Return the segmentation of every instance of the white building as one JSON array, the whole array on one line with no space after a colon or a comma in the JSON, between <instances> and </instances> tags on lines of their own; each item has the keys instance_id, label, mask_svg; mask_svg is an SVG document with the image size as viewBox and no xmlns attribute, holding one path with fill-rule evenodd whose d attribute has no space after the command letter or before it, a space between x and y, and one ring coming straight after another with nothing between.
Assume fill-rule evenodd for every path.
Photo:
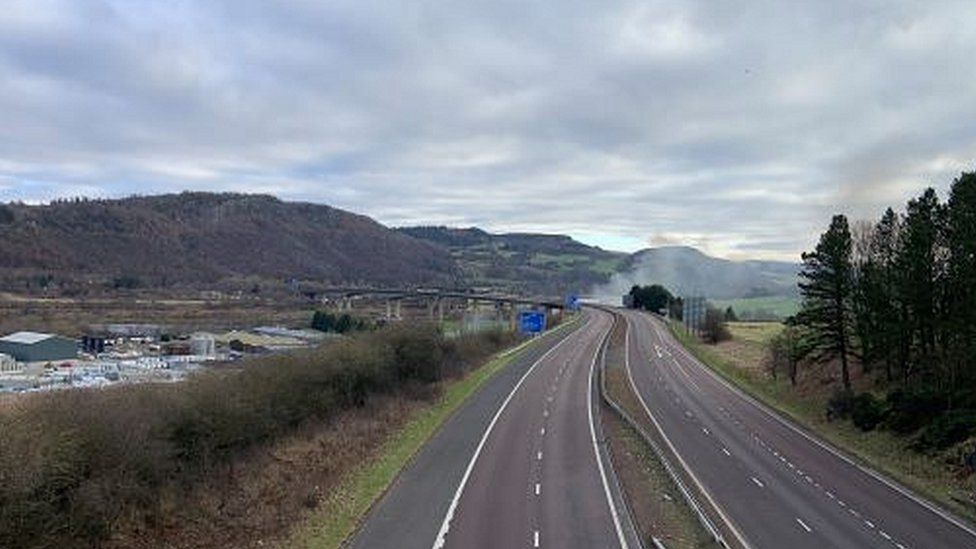
<instances>
[{"instance_id":1,"label":"white building","mask_svg":"<svg viewBox=\"0 0 976 549\"><path fill-rule=\"evenodd\" d=\"M21 372L23 368L21 364L14 360L12 356L0 353L0 374L13 373Z\"/></svg>"},{"instance_id":2,"label":"white building","mask_svg":"<svg viewBox=\"0 0 976 549\"><path fill-rule=\"evenodd\" d=\"M216 345L215 338L212 334L202 333L196 333L191 336L190 345L191 354L195 356L207 358L213 358L216 354Z\"/></svg>"}]
</instances>

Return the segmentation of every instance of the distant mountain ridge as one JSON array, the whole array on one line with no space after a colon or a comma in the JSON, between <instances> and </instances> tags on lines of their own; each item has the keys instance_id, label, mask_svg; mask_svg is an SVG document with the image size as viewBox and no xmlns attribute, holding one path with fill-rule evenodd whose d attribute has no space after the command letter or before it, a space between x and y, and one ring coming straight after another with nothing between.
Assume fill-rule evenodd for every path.
<instances>
[{"instance_id":1,"label":"distant mountain ridge","mask_svg":"<svg viewBox=\"0 0 976 549\"><path fill-rule=\"evenodd\" d=\"M597 288L597 294L614 295L627 291L634 284L644 285L654 283L661 284L677 295L701 295L715 299L723 299L774 296L790 296L796 294L799 264L787 262L754 260L736 261L709 256L694 248L683 246L667 246L641 250L631 255L619 273L615 274L607 285Z\"/></svg>"},{"instance_id":2,"label":"distant mountain ridge","mask_svg":"<svg viewBox=\"0 0 976 549\"><path fill-rule=\"evenodd\" d=\"M271 280L281 283L292 279L326 285L483 287L496 291L555 298L571 293L604 293L617 299L634 284L662 283L676 294L702 293L715 299L795 293L797 264L760 261L735 262L711 257L688 247L653 248L630 254L589 246L564 235L521 233L492 234L481 229L426 226L391 229L366 216L319 204L283 201L269 195L187 192L178 194L99 200L66 200L44 205L0 204L0 289L14 291L45 289L81 292L94 288L156 288L247 289Z\"/></svg>"},{"instance_id":3,"label":"distant mountain ridge","mask_svg":"<svg viewBox=\"0 0 976 549\"><path fill-rule=\"evenodd\" d=\"M402 233L444 247L451 253L467 285L501 288L515 292L556 297L571 293L583 293L594 285L604 283L626 263L628 257L626 253L610 251L581 243L568 236L530 233L509 233L493 234L478 228L453 228L441 226L416 226L396 229Z\"/></svg>"},{"instance_id":4,"label":"distant mountain ridge","mask_svg":"<svg viewBox=\"0 0 976 549\"><path fill-rule=\"evenodd\" d=\"M120 278L148 286L205 285L232 278L314 279L336 284L347 283L399 285L418 284L454 284L457 273L453 260L443 248L395 232L368 217L319 204L287 202L266 195L185 193L106 200L61 201L46 205L0 204L0 276L7 286L43 277L66 281L73 278Z\"/></svg>"}]
</instances>

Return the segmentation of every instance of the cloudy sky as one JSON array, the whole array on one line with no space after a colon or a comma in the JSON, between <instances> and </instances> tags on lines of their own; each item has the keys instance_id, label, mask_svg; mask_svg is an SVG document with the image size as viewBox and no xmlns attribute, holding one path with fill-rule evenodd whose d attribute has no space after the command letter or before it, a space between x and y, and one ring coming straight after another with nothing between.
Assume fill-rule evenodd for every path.
<instances>
[{"instance_id":1,"label":"cloudy sky","mask_svg":"<svg viewBox=\"0 0 976 549\"><path fill-rule=\"evenodd\" d=\"M795 259L837 211L872 218L888 205L899 205L929 184L943 191L959 171L973 169L976 156L976 2L815 0L797 1L614 2L565 0L460 2L261 0L193 1L6 0L0 17L0 200L41 201L70 196L108 197L194 190L257 192L329 204L367 214L391 225L423 223L568 233L587 242L624 250L668 243L689 243L721 256Z\"/></svg>"}]
</instances>

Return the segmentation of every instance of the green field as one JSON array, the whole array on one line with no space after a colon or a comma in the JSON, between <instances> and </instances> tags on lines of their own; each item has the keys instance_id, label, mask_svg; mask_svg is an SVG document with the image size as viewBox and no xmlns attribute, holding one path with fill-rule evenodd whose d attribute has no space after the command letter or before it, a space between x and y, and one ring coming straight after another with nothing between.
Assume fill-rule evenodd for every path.
<instances>
[{"instance_id":1,"label":"green field","mask_svg":"<svg viewBox=\"0 0 976 549\"><path fill-rule=\"evenodd\" d=\"M796 313L799 309L800 301L797 296L768 296L752 298L740 298L728 300L711 300L712 304L724 310L730 305L741 320L781 320Z\"/></svg>"},{"instance_id":2,"label":"green field","mask_svg":"<svg viewBox=\"0 0 976 549\"><path fill-rule=\"evenodd\" d=\"M728 323L729 329L734 339L760 345L764 345L783 329L783 324L776 322L757 322L741 321Z\"/></svg>"}]
</instances>

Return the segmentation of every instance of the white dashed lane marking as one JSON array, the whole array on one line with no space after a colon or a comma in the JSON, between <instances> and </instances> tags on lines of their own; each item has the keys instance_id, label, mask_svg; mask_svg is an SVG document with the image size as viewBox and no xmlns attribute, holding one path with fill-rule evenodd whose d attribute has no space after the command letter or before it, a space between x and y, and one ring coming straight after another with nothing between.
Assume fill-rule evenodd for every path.
<instances>
[{"instance_id":1,"label":"white dashed lane marking","mask_svg":"<svg viewBox=\"0 0 976 549\"><path fill-rule=\"evenodd\" d=\"M864 527L877 533L880 537L893 545L896 549L909 549L906 545L894 539L892 535L878 527L874 522L864 519L860 513L823 486L811 475L806 473L754 432L747 431L744 423L730 410L722 406L718 406L719 411L730 419L733 424L747 433L756 441L759 446L771 454L787 467L802 481L813 487L861 522ZM665 385L665 392L674 397L674 403L680 405L681 399L667 385L667 381L660 373L657 379ZM681 364L674 360L675 371L679 374L690 377ZM659 359L663 354L674 358L669 350L655 346ZM799 518L795 518L797 522L806 532L812 532L812 528ZM689 419L693 421L694 415L689 409L685 408L680 410ZM765 486L763 482L752 476L751 481L761 488ZM723 446L720 450L727 456L731 457L731 453ZM703 434L710 435L708 428L702 428ZM689 379L692 385L697 386L693 380Z\"/></svg>"}]
</instances>

